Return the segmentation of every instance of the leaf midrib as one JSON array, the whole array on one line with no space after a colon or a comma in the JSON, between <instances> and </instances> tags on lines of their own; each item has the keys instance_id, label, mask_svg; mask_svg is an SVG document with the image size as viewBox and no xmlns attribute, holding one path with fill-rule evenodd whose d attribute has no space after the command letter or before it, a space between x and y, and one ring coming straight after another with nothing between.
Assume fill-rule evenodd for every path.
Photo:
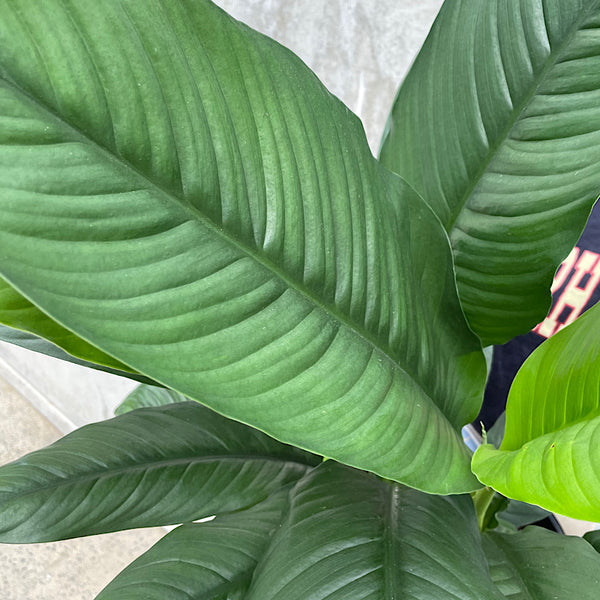
<instances>
[{"instance_id":1,"label":"leaf midrib","mask_svg":"<svg viewBox=\"0 0 600 600\"><path fill-rule=\"evenodd\" d=\"M401 570L399 567L401 560L397 546L397 541L400 537L398 520L401 488L400 484L394 483L390 483L390 489L384 491L385 503L384 530L384 542L385 546L384 553L384 597L388 600L400 600L403 591L400 578Z\"/></svg>"},{"instance_id":2,"label":"leaf midrib","mask_svg":"<svg viewBox=\"0 0 600 600\"><path fill-rule=\"evenodd\" d=\"M314 306L354 333L395 368L405 374L423 393L433 408L447 418L434 399L434 395L426 388L424 383L414 374L410 372L394 358L390 347L382 344L364 326L352 321L334 305L325 303L311 289L295 280L268 258L239 241L224 229L218 226L184 198L162 187L124 158L117 155L51 109L48 105L38 100L14 81L0 74L0 81L4 82L25 100L79 138L82 143L95 148L110 162L115 163L147 184L146 188L154 189L160 195L175 202L188 214L191 221L200 221L209 231L233 246L280 279L286 287L293 290L306 299ZM104 349L102 345L73 330L66 324L48 313L58 323L79 337L139 372L152 377L117 354ZM10 280L9 284L16 289L28 300L41 310L43 309L26 293Z\"/></svg>"},{"instance_id":3,"label":"leaf midrib","mask_svg":"<svg viewBox=\"0 0 600 600\"><path fill-rule=\"evenodd\" d=\"M138 463L112 470L106 470L87 474L74 478L62 479L54 484L47 484L20 493L0 491L0 507L3 503L22 499L45 491L58 489L63 487L76 486L90 482L131 474L135 472L149 471L154 468L161 468L212 462L226 463L231 462L240 462L244 464L261 462L303 467L306 471L315 467L297 460L264 455L240 455L216 455L187 458L168 459L150 462ZM35 467L43 469L43 467L36 465L20 465L16 462L14 469ZM3 497L4 493L8 496Z\"/></svg>"},{"instance_id":4,"label":"leaf midrib","mask_svg":"<svg viewBox=\"0 0 600 600\"><path fill-rule=\"evenodd\" d=\"M591 13L598 8L599 3L597 0L585 9L579 19L575 21L571 29L565 36L563 40L555 51L551 49L544 66L540 71L538 77L533 80L530 91L524 98L513 110L506 126L498 137L496 141L490 148L481 166L452 213L446 229L450 236L456 223L463 210L468 203L474 191L496 157L497 153L506 142L511 132L519 121L532 100L536 96L540 86L544 83L546 76L551 69L556 66L558 60L570 43L572 39L581 28L584 22L588 20Z\"/></svg>"}]
</instances>

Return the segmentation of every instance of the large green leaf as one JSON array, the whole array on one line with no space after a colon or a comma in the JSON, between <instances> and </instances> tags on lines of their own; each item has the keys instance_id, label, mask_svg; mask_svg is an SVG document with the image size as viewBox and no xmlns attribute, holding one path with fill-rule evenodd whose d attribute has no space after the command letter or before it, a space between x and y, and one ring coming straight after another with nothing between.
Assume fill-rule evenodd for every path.
<instances>
[{"instance_id":1,"label":"large green leaf","mask_svg":"<svg viewBox=\"0 0 600 600\"><path fill-rule=\"evenodd\" d=\"M502 597L491 582L484 557L472 503L468 496L452 497L430 496L327 461L301 480L292 491L290 510L259 565L246 600L348 600L406 598L445 600L494 600Z\"/></svg>"},{"instance_id":2,"label":"large green leaf","mask_svg":"<svg viewBox=\"0 0 600 600\"><path fill-rule=\"evenodd\" d=\"M105 0L0 0L0 273L19 292L76 335L147 376L236 419L254 425L277 438L432 492L459 492L477 487L458 428L476 415L486 370L477 340L467 328L457 299L447 236L428 207L401 179L384 170L371 155L360 123L291 52L235 21L206 0Z\"/></svg>"},{"instance_id":3,"label":"large green leaf","mask_svg":"<svg viewBox=\"0 0 600 600\"><path fill-rule=\"evenodd\" d=\"M253 429L225 418L193 401L134 411L107 421L83 427L44 449L30 454L0 469L0 542L19 543L49 541L131 528L180 523L243 508L263 500L273 491L299 478L321 460L317 457L278 442Z\"/></svg>"},{"instance_id":4,"label":"large green leaf","mask_svg":"<svg viewBox=\"0 0 600 600\"><path fill-rule=\"evenodd\" d=\"M508 600L597 600L600 583L600 557L589 544L580 538L565 536L537 527L529 527L517 534L504 534L489 532L483 535L483 545L490 569L491 577Z\"/></svg>"},{"instance_id":5,"label":"large green leaf","mask_svg":"<svg viewBox=\"0 0 600 600\"><path fill-rule=\"evenodd\" d=\"M469 322L486 344L501 343L541 322L550 304L549 289L555 269L573 246L600 191L600 1L594 0L446 0L425 44L397 95L381 150L382 162L403 176L433 208L449 232L455 256L459 294Z\"/></svg>"},{"instance_id":6,"label":"large green leaf","mask_svg":"<svg viewBox=\"0 0 600 600\"><path fill-rule=\"evenodd\" d=\"M246 510L218 516L208 523L186 524L174 530L128 567L101 592L96 600L242 600L249 586L257 564L268 546L272 532L280 525L288 505L288 489L282 489L263 502Z\"/></svg>"},{"instance_id":7,"label":"large green leaf","mask_svg":"<svg viewBox=\"0 0 600 600\"><path fill-rule=\"evenodd\" d=\"M217 517L214 521L184 526L170 534L118 576L97 600L185 600L211 598L222 600L350 600L408 598L423 600L496 600L503 598L490 579L470 497L442 497L428 496L328 460L297 483L290 494L289 505L278 495L246 511Z\"/></svg>"},{"instance_id":8,"label":"large green leaf","mask_svg":"<svg viewBox=\"0 0 600 600\"><path fill-rule=\"evenodd\" d=\"M488 444L480 447L473 457L473 470L481 481L507 496L539 505L551 511L589 521L600 521L600 354L599 350L600 330L600 304L597 304L569 326L563 329L541 345L526 361L515 378L507 401L505 437L498 451Z\"/></svg>"}]
</instances>

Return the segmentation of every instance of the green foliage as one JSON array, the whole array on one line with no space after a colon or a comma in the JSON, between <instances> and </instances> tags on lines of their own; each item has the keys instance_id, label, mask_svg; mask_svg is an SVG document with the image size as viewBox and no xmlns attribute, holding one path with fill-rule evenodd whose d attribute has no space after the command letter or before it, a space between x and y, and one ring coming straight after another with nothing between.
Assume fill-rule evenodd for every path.
<instances>
[{"instance_id":1,"label":"green foliage","mask_svg":"<svg viewBox=\"0 0 600 600\"><path fill-rule=\"evenodd\" d=\"M3 23L0 101L11 118L2 122L3 202L0 218L1 274L17 290L63 327L140 373L277 438L433 493L458 493L478 488L459 429L476 415L484 381L484 362L479 343L464 321L455 289L449 243L435 216L411 188L380 165L370 153L360 122L287 50L237 22L208 1L49 1L27 12L21 3L0 2Z\"/></svg>"},{"instance_id":2,"label":"green foliage","mask_svg":"<svg viewBox=\"0 0 600 600\"><path fill-rule=\"evenodd\" d=\"M556 267L577 240L580 227L598 195L600 176L600 61L598 42L600 4L599 0L446 0L423 48L400 89L389 120L381 151L381 162L403 176L431 206L444 225L452 243L459 295L470 324L486 345L504 342L543 321L550 303L549 289Z\"/></svg>"},{"instance_id":3,"label":"green foliage","mask_svg":"<svg viewBox=\"0 0 600 600\"><path fill-rule=\"evenodd\" d=\"M600 355L597 350L600 337L600 305L597 304L568 327L560 331L536 350L523 365L511 387L507 406L505 435L498 451L489 445L481 446L473 457L473 470L482 481L508 496L540 505L550 510L585 520L600 521L600 479L597 471L600 460L600 438L597 433L600 422Z\"/></svg>"},{"instance_id":4,"label":"green foliage","mask_svg":"<svg viewBox=\"0 0 600 600\"><path fill-rule=\"evenodd\" d=\"M227 512L242 509L260 501L283 485L296 480L320 462L320 458L293 447L279 443L256 430L222 417L195 402L184 402L130 412L110 420L80 428L47 448L33 453L2 468L0 480L0 504L2 511L0 542L41 542L133 528L175 524L207 517L220 510Z\"/></svg>"},{"instance_id":5,"label":"green foliage","mask_svg":"<svg viewBox=\"0 0 600 600\"><path fill-rule=\"evenodd\" d=\"M136 527L182 524L116 578L98 597L102 600L247 600L478 599L595 600L600 577L596 535L584 542L524 525L546 513L508 500L516 497L560 512L600 520L597 339L600 320L595 309L540 348L527 362L512 388L501 449L485 445L471 458L459 430L477 415L487 373L482 346L525 332L545 315L553 273L578 236L600 187L600 0L447 0L395 101L378 161L370 152L360 123L289 50L234 20L207 0L0 0L0 338L57 357L156 385L136 388L110 421L86 426L48 447L0 468L0 542L48 541Z\"/></svg>"}]
</instances>

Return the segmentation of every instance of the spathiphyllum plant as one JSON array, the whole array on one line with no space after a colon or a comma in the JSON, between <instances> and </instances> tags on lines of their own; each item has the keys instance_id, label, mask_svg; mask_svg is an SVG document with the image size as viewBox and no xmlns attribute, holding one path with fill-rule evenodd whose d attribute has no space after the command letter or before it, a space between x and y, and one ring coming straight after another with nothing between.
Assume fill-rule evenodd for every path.
<instances>
[{"instance_id":1,"label":"spathiphyllum plant","mask_svg":"<svg viewBox=\"0 0 600 600\"><path fill-rule=\"evenodd\" d=\"M548 311L552 276L577 239L600 189L600 0L447 0L396 98L377 159L371 154L360 122L293 53L229 16L207 0L0 0L0 311L1 339L143 382L110 421L89 425L0 469L0 542L43 542L132 528L180 524L103 589L98 600L582 600L600 597L600 537L573 538L533 526L509 508L518 500L578 518L600 521L600 308L591 310L540 347L525 364L511 388L502 445L483 444L473 456L461 440L461 427L475 418L482 402L487 370L482 347L503 342L534 327Z\"/></svg>"}]
</instances>

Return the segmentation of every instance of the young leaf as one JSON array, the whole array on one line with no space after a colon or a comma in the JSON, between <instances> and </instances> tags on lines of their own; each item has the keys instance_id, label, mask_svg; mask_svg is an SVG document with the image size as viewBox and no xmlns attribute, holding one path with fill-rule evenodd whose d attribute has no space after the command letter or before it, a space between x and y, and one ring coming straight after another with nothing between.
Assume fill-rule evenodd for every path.
<instances>
[{"instance_id":1,"label":"young leaf","mask_svg":"<svg viewBox=\"0 0 600 600\"><path fill-rule=\"evenodd\" d=\"M18 291L75 334L152 379L283 440L425 490L446 493L477 488L458 429L476 415L486 374L479 343L466 326L456 293L448 238L428 206L400 179L382 168L371 154L360 123L291 52L235 21L208 1L48 0L44 2L0 0L0 187L0 273Z\"/></svg>"},{"instance_id":2,"label":"young leaf","mask_svg":"<svg viewBox=\"0 0 600 600\"><path fill-rule=\"evenodd\" d=\"M512 534L504 534L489 532L483 535L483 545L490 569L491 577L507 599L514 600L597 600L600 581L600 556L583 539L561 535L538 527L529 527L522 531Z\"/></svg>"},{"instance_id":3,"label":"young leaf","mask_svg":"<svg viewBox=\"0 0 600 600\"><path fill-rule=\"evenodd\" d=\"M229 420L194 402L188 402L134 411L107 421L83 427L44 449L30 454L0 469L0 542L19 543L50 541L138 527L174 524L241 509L258 502L287 483L297 480L322 459L280 443L251 428Z\"/></svg>"},{"instance_id":4,"label":"young leaf","mask_svg":"<svg viewBox=\"0 0 600 600\"><path fill-rule=\"evenodd\" d=\"M549 288L555 271L576 241L600 188L600 1L596 0L446 0L425 44L397 95L381 150L381 161L406 179L434 209L450 235L454 253L459 294L469 322L485 344L500 343L529 330L544 317L550 304Z\"/></svg>"},{"instance_id":5,"label":"young leaf","mask_svg":"<svg viewBox=\"0 0 600 600\"><path fill-rule=\"evenodd\" d=\"M542 506L548 510L583 520L600 521L600 354L597 349L600 338L600 304L597 304L574 322L545 342L527 359L514 380L507 402L505 436L498 451L489 445L481 446L473 457L473 470L481 481L507 496Z\"/></svg>"},{"instance_id":6,"label":"young leaf","mask_svg":"<svg viewBox=\"0 0 600 600\"><path fill-rule=\"evenodd\" d=\"M328 461L304 477L293 489L289 512L259 565L245 600L358 600L366 598L431 598L437 600L498 600L502 598L491 582L483 554L472 503L468 496L454 497L429 496Z\"/></svg>"},{"instance_id":7,"label":"young leaf","mask_svg":"<svg viewBox=\"0 0 600 600\"><path fill-rule=\"evenodd\" d=\"M184 524L167 535L121 573L97 596L96 600L160 600L223 599L242 600L250 584L256 565L268 546L272 532L280 525L288 503L289 490L285 488L275 493L264 501L248 509L219 516L207 523Z\"/></svg>"}]
</instances>

